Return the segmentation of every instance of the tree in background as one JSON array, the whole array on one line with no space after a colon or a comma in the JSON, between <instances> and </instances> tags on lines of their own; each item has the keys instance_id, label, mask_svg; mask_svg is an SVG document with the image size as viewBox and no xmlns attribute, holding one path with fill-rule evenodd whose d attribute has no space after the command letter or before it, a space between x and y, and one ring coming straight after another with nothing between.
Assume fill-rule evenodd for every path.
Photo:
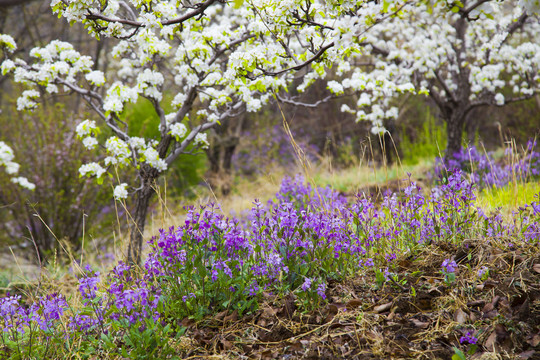
<instances>
[{"instance_id":1,"label":"tree in background","mask_svg":"<svg viewBox=\"0 0 540 360\"><path fill-rule=\"evenodd\" d=\"M360 64L344 74L342 81L334 86L336 93L353 89L357 91L367 90L358 99L358 109L343 109L356 113L358 120L369 119L377 124L384 118L396 118L399 113L392 100L399 92L385 91L373 85L379 77L391 78L404 89L426 94L434 101L447 125L447 141L446 160L461 149L463 128L468 115L475 109L487 106L499 106L528 99L537 94L540 88L540 24L537 17L532 16L538 9L538 2L469 0L451 3L440 2L430 5L423 3L409 4L401 15L377 24L366 35L364 40L373 56L363 60L366 64ZM368 107L371 111L367 114L361 107ZM373 130L377 132L384 129L376 126Z\"/></svg>"},{"instance_id":2,"label":"tree in background","mask_svg":"<svg viewBox=\"0 0 540 360\"><path fill-rule=\"evenodd\" d=\"M410 42L397 43L394 56L390 56L392 41L379 25L392 18L394 30L403 22L408 28L399 28L400 34L414 33L428 22L446 29L443 20L450 19L476 30L477 23L469 21L469 7L438 2L428 8L423 1L329 1L295 0L287 1L265 0L235 1L234 5L215 0L189 2L146 0L117 1L77 0L53 0L51 4L54 11L73 23L82 23L96 39L113 38L117 40L109 55L113 60L107 73L98 69L97 60L81 54L70 43L55 41L30 51L31 62L8 58L1 65L2 74L12 73L15 81L27 87L18 100L18 110L32 110L46 94L79 94L99 120L90 118L78 123L76 130L85 147L95 152L100 160L80 166L80 176L90 176L103 183L107 173L115 185L114 196L119 200L134 197L133 222L127 256L130 262L140 263L143 234L147 212L156 181L181 154L192 153L209 146L205 132L227 119L258 110L274 96L282 102L296 103L286 91L296 76L303 79L299 90L305 89L317 80L336 75L343 81L329 80L327 86L334 95L357 94L359 107L369 107L369 112L355 110L358 119L370 120L376 133L383 131L383 120L397 117L398 109L392 106L392 98L402 92L429 91L429 86L421 82L415 64L407 56L425 44ZM143 138L129 133L129 120L121 117L125 110L140 98L150 102L159 119L159 137ZM130 187L113 176L117 169L136 167L138 184ZM0 43L7 55L17 47L11 37L2 35ZM466 47L459 47L454 54L465 54ZM407 23L417 17L425 20ZM460 62L457 68L470 66ZM520 52L508 55L521 57ZM335 64L335 71L328 71Z\"/></svg>"},{"instance_id":3,"label":"tree in background","mask_svg":"<svg viewBox=\"0 0 540 360\"><path fill-rule=\"evenodd\" d=\"M141 0L123 1L53 0L52 9L71 22L82 22L97 40L107 37L118 39L110 54L115 61L107 74L97 69L95 60L78 52L70 43L54 41L43 47L31 49L31 62L9 58L4 61L1 68L3 74L12 73L15 81L28 87L18 100L18 110L33 110L44 94L71 93L79 94L100 120L86 119L77 125L77 133L86 148L99 154L98 148L104 150L105 156L98 161L82 165L79 171L82 176L92 176L102 183L108 173L113 179L114 170L130 166L137 168L138 186L129 187L126 183L117 184L113 193L118 200L126 199L130 194L135 197L133 223L127 256L130 262L140 263L142 239L149 202L154 192L155 181L182 154L196 151L207 146L206 131L228 118L238 116L244 111L257 111L276 93L286 90L293 77L292 72L309 67L307 74L324 72L325 64L329 64L360 45L356 39L371 26L402 7L402 2L380 4L362 1L343 4L335 2L292 1L288 2L270 1L237 2L234 7L217 0L189 2ZM129 119L122 119L121 115L128 105L137 101L141 97L150 102L159 118L160 138L148 139L129 135ZM14 40L5 34L0 41L7 54L16 48Z\"/></svg>"}]
</instances>

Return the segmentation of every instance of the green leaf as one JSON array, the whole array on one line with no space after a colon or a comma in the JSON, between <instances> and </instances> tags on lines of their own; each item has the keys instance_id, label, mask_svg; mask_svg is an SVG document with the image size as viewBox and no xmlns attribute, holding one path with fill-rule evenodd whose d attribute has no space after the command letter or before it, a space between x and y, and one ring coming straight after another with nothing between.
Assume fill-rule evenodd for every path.
<instances>
[{"instance_id":1,"label":"green leaf","mask_svg":"<svg viewBox=\"0 0 540 360\"><path fill-rule=\"evenodd\" d=\"M451 9L452 12L454 13L458 13L459 11L459 7L457 6L453 6Z\"/></svg>"},{"instance_id":2,"label":"green leaf","mask_svg":"<svg viewBox=\"0 0 540 360\"><path fill-rule=\"evenodd\" d=\"M455 347L453 347L453 349L455 353L452 357L452 360L467 360L465 355L462 351Z\"/></svg>"},{"instance_id":3,"label":"green leaf","mask_svg":"<svg viewBox=\"0 0 540 360\"><path fill-rule=\"evenodd\" d=\"M245 0L234 0L234 8L238 9L239 8L243 5L244 1Z\"/></svg>"}]
</instances>

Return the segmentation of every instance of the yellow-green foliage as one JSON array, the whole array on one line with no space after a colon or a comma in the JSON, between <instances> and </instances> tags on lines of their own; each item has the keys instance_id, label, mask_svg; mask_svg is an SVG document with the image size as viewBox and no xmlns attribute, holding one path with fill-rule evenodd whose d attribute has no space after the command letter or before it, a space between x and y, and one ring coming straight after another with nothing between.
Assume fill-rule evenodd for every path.
<instances>
[{"instance_id":1,"label":"yellow-green foliage","mask_svg":"<svg viewBox=\"0 0 540 360\"><path fill-rule=\"evenodd\" d=\"M403 163L413 165L419 163L426 158L431 158L442 155L446 147L446 124L438 124L435 118L428 109L424 114L419 115L425 119L421 123L414 127L411 135L411 131L402 126L402 138L400 144L401 155Z\"/></svg>"},{"instance_id":2,"label":"yellow-green foliage","mask_svg":"<svg viewBox=\"0 0 540 360\"><path fill-rule=\"evenodd\" d=\"M534 196L540 193L540 182L530 182L528 183L517 182L513 183L510 183L506 186L501 188L488 188L484 189L478 194L477 205L487 212L493 211L498 208L502 208L502 212L508 215L510 215L512 211L517 209L518 207L539 200Z\"/></svg>"}]
</instances>

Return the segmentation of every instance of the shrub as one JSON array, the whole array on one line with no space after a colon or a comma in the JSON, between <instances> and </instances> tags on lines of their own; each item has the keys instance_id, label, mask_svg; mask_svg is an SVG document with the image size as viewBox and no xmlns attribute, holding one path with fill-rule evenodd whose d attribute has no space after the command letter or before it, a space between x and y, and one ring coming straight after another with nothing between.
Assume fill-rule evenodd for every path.
<instances>
[{"instance_id":1,"label":"shrub","mask_svg":"<svg viewBox=\"0 0 540 360\"><path fill-rule=\"evenodd\" d=\"M69 245L76 249L80 247L83 228L90 229L92 225L102 221L107 212L106 206L109 200L106 189L100 189L87 179L80 179L78 170L81 164L88 159L87 152L76 138L75 132L71 130L76 119L61 105L37 111L33 114L17 114L11 109L5 110L0 117L0 124L3 136L25 162L21 164L21 169L37 187L32 191L24 190L8 181L4 172L0 172L0 181L3 185L0 189L0 207L4 210L0 211L0 242L4 244L15 244L32 248L30 237L34 240L39 250L42 259L46 259L46 254L59 246L55 237L67 240ZM20 116L24 117L24 128L22 122Z\"/></svg>"}]
</instances>

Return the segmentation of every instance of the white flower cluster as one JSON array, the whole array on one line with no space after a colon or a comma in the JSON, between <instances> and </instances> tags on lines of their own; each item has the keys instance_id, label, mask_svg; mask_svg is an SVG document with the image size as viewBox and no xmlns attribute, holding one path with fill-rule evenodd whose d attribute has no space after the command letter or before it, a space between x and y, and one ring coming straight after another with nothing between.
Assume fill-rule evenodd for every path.
<instances>
[{"instance_id":1,"label":"white flower cluster","mask_svg":"<svg viewBox=\"0 0 540 360\"><path fill-rule=\"evenodd\" d=\"M519 6L525 9L528 14L532 15L536 15L540 14L540 0L519 0Z\"/></svg>"},{"instance_id":2,"label":"white flower cluster","mask_svg":"<svg viewBox=\"0 0 540 360\"><path fill-rule=\"evenodd\" d=\"M69 22L76 21L80 21L84 20L86 14L91 13L99 13L99 3L95 4L95 0L52 0L50 5L54 12L55 13L61 13ZM117 3L119 1L112 1L113 3Z\"/></svg>"},{"instance_id":3,"label":"white flower cluster","mask_svg":"<svg viewBox=\"0 0 540 360\"><path fill-rule=\"evenodd\" d=\"M108 156L105 159L105 165L127 165L131 154L128 144L119 138L114 136L107 139L105 146L107 151Z\"/></svg>"},{"instance_id":4,"label":"white flower cluster","mask_svg":"<svg viewBox=\"0 0 540 360\"><path fill-rule=\"evenodd\" d=\"M76 130L77 137L82 140L83 144L87 150L91 150L95 148L98 144L97 140L95 136L99 133L99 129L97 126L95 121L87 119L77 125Z\"/></svg>"},{"instance_id":5,"label":"white flower cluster","mask_svg":"<svg viewBox=\"0 0 540 360\"><path fill-rule=\"evenodd\" d=\"M175 123L170 126L170 134L175 137L177 141L179 141L186 136L187 132L187 127L182 123Z\"/></svg>"},{"instance_id":6,"label":"white flower cluster","mask_svg":"<svg viewBox=\"0 0 540 360\"><path fill-rule=\"evenodd\" d=\"M0 67L3 75L13 72L15 82L27 85L30 89L23 92L17 101L17 110L31 110L37 107L37 100L41 95L37 88L38 84L48 93L57 93L59 90L59 85L64 83L63 89L70 91L77 85L78 73L89 74L89 81L94 81L97 86L100 82L99 71L92 71L93 62L90 57L82 55L75 50L71 44L61 41L55 40L44 47L39 47L33 48L30 52L30 56L34 59L33 64L29 65L22 59L6 59ZM2 41L9 42L9 36L4 35L0 35L0 44Z\"/></svg>"},{"instance_id":7,"label":"white flower cluster","mask_svg":"<svg viewBox=\"0 0 540 360\"><path fill-rule=\"evenodd\" d=\"M122 112L124 108L124 104L127 102L136 103L138 96L137 90L126 86L119 82L115 82L107 91L106 96L103 107L104 111L118 112Z\"/></svg>"},{"instance_id":8,"label":"white flower cluster","mask_svg":"<svg viewBox=\"0 0 540 360\"><path fill-rule=\"evenodd\" d=\"M18 173L20 166L18 163L14 162L14 154L12 148L4 142L0 140L0 166L5 167L5 170L8 175L14 175ZM31 183L24 177L12 177L11 182L18 184L22 187L31 190L35 190L35 184Z\"/></svg>"},{"instance_id":9,"label":"white flower cluster","mask_svg":"<svg viewBox=\"0 0 540 360\"><path fill-rule=\"evenodd\" d=\"M98 178L100 178L106 170L99 165L98 163L92 162L87 164L83 164L79 169L79 173L81 177L89 176L95 176Z\"/></svg>"},{"instance_id":10,"label":"white flower cluster","mask_svg":"<svg viewBox=\"0 0 540 360\"><path fill-rule=\"evenodd\" d=\"M127 185L126 183L122 183L114 188L114 195L115 199L119 201L120 200L127 199L128 196Z\"/></svg>"},{"instance_id":11,"label":"white flower cluster","mask_svg":"<svg viewBox=\"0 0 540 360\"><path fill-rule=\"evenodd\" d=\"M103 85L105 82L105 77L102 71L95 70L90 72L85 75L85 77L90 83L94 85L99 86Z\"/></svg>"},{"instance_id":12,"label":"white flower cluster","mask_svg":"<svg viewBox=\"0 0 540 360\"><path fill-rule=\"evenodd\" d=\"M151 166L161 172L161 171L165 171L167 168L167 164L164 160L160 158L158 153L154 148L150 147L143 151L143 153L144 161Z\"/></svg>"},{"instance_id":13,"label":"white flower cluster","mask_svg":"<svg viewBox=\"0 0 540 360\"><path fill-rule=\"evenodd\" d=\"M137 86L138 92L146 96L154 99L160 102L162 98L162 94L158 88L162 86L164 81L164 78L162 74L156 71L153 71L149 69L145 69L144 71L137 76Z\"/></svg>"},{"instance_id":14,"label":"white flower cluster","mask_svg":"<svg viewBox=\"0 0 540 360\"><path fill-rule=\"evenodd\" d=\"M25 90L22 94L17 100L17 109L18 111L27 110L31 110L37 107L37 104L35 100L39 98L40 97L40 93L36 90Z\"/></svg>"},{"instance_id":15,"label":"white flower cluster","mask_svg":"<svg viewBox=\"0 0 540 360\"><path fill-rule=\"evenodd\" d=\"M376 25L366 33L362 40L367 46L351 52L350 57L341 59L338 71L341 80L335 79L327 83L332 94L340 94L342 90L360 93L357 101L358 111L345 106L344 111L356 112L357 120L372 121L374 133L382 131L382 120L396 118L398 113L392 100L404 92L427 94L429 90L440 101L449 102L465 93L469 95L468 101L502 106L513 97L530 96L540 90L540 26L536 20L527 19L523 26L523 36L519 30L512 35L507 30L522 14L516 0L510 0L508 6L498 2L486 3L476 9L475 20L458 24L459 14L451 12L442 2L432 4L429 10L425 4L418 3L407 5L401 16L393 17ZM520 1L530 14L539 1ZM364 67L354 67L342 65L343 61L353 64L362 62L370 65ZM304 83L312 81L316 76L304 77ZM461 86L468 81L469 91Z\"/></svg>"},{"instance_id":16,"label":"white flower cluster","mask_svg":"<svg viewBox=\"0 0 540 360\"><path fill-rule=\"evenodd\" d=\"M11 179L11 182L20 185L20 186L29 190L34 190L36 185L28 181L28 179L24 177L15 177Z\"/></svg>"},{"instance_id":17,"label":"white flower cluster","mask_svg":"<svg viewBox=\"0 0 540 360\"><path fill-rule=\"evenodd\" d=\"M501 106L505 104L505 98L503 94L499 93L498 93L494 95L494 100L496 104L496 105Z\"/></svg>"},{"instance_id":18,"label":"white flower cluster","mask_svg":"<svg viewBox=\"0 0 540 360\"><path fill-rule=\"evenodd\" d=\"M194 143L197 146L199 146L204 149L208 149L209 145L209 144L206 133L199 133L195 136Z\"/></svg>"},{"instance_id":19,"label":"white flower cluster","mask_svg":"<svg viewBox=\"0 0 540 360\"><path fill-rule=\"evenodd\" d=\"M18 172L19 168L19 164L13 161L14 160L14 156L13 151L5 142L1 141L0 142L0 165L6 167L6 172L11 175L15 174Z\"/></svg>"},{"instance_id":20,"label":"white flower cluster","mask_svg":"<svg viewBox=\"0 0 540 360\"><path fill-rule=\"evenodd\" d=\"M15 41L12 36L5 34L0 34L0 48L6 49L5 50L9 53L13 53L17 48L16 42Z\"/></svg>"}]
</instances>

